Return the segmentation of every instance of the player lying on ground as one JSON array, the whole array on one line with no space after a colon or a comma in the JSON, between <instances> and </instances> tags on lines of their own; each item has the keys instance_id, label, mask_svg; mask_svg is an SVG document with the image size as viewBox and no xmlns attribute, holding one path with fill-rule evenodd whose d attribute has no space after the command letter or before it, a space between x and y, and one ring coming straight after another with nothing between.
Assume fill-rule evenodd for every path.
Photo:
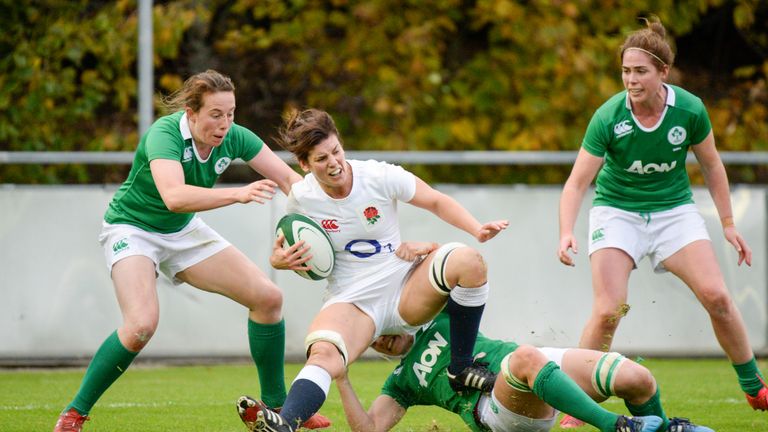
<instances>
[{"instance_id":1,"label":"player lying on ground","mask_svg":"<svg viewBox=\"0 0 768 432\"><path fill-rule=\"evenodd\" d=\"M499 373L491 394L477 391L457 393L450 388L446 374L446 367L449 361L450 336L447 316L443 312L430 324L425 326L414 336L405 334L379 336L371 346L377 351L390 356L403 356L401 361L388 378L367 413L357 398L347 375L336 380L351 431L388 431L399 422L411 405L435 405L458 414L471 429L477 431L547 432L554 426L559 409L604 431L626 431L713 432L710 428L691 424L687 419L667 417L661 405L660 394L654 378L648 369L618 354L582 349L541 348L486 338L480 333L475 346L475 357L488 362L490 370ZM602 401L611 396L621 397L633 418L604 410L596 401Z\"/></svg>"}]
</instances>

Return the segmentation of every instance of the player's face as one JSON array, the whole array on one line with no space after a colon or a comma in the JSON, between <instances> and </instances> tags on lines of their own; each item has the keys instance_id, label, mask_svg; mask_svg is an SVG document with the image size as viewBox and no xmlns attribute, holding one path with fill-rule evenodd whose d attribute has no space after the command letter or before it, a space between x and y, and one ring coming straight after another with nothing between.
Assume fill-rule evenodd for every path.
<instances>
[{"instance_id":1,"label":"player's face","mask_svg":"<svg viewBox=\"0 0 768 432\"><path fill-rule=\"evenodd\" d=\"M216 92L214 93L208 93L203 96L203 105L197 113L187 108L187 113L190 129L197 146L214 147L220 145L234 121L235 103L235 97L233 92Z\"/></svg>"},{"instance_id":2,"label":"player's face","mask_svg":"<svg viewBox=\"0 0 768 432\"><path fill-rule=\"evenodd\" d=\"M306 162L300 164L303 169L312 173L326 193L334 197L341 196L346 196L351 188L352 182L351 170L349 166L346 162L343 148L336 135L331 135L311 149Z\"/></svg>"},{"instance_id":3,"label":"player's face","mask_svg":"<svg viewBox=\"0 0 768 432\"><path fill-rule=\"evenodd\" d=\"M622 62L622 78L624 86L627 90L631 102L635 107L637 104L652 105L655 96L662 94L662 84L667 75L668 67L664 66L663 69L659 70L649 54L635 49L629 49L624 52Z\"/></svg>"},{"instance_id":4,"label":"player's face","mask_svg":"<svg viewBox=\"0 0 768 432\"><path fill-rule=\"evenodd\" d=\"M406 354L410 349L413 343L414 339L413 335L403 334L397 335L383 335L378 337L371 345L373 349L380 353L391 356L400 356Z\"/></svg>"}]
</instances>

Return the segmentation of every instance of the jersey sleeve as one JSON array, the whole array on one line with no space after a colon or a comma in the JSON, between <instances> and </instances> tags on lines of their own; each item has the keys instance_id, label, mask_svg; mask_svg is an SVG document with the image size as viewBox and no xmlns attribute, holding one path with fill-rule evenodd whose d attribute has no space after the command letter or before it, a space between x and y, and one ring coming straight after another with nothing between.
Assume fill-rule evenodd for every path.
<instances>
[{"instance_id":1,"label":"jersey sleeve","mask_svg":"<svg viewBox=\"0 0 768 432\"><path fill-rule=\"evenodd\" d=\"M256 156L260 152L264 145L264 141L253 132L247 128L234 124L229 132L237 134L237 139L233 140L234 146L233 151L233 155L247 162Z\"/></svg>"},{"instance_id":2,"label":"jersey sleeve","mask_svg":"<svg viewBox=\"0 0 768 432\"><path fill-rule=\"evenodd\" d=\"M390 197L397 200L407 202L411 200L415 194L416 186L416 176L398 165L386 164L385 163L384 168L388 192Z\"/></svg>"},{"instance_id":3,"label":"jersey sleeve","mask_svg":"<svg viewBox=\"0 0 768 432\"><path fill-rule=\"evenodd\" d=\"M407 409L414 404L403 389L398 385L398 375L395 373L391 373L383 385L380 393L391 397L401 406L405 409Z\"/></svg>"},{"instance_id":4,"label":"jersey sleeve","mask_svg":"<svg viewBox=\"0 0 768 432\"><path fill-rule=\"evenodd\" d=\"M608 130L598 110L594 114L591 119L588 126L582 143L582 147L591 154L598 157L604 157L610 140L610 135L608 134Z\"/></svg>"},{"instance_id":5,"label":"jersey sleeve","mask_svg":"<svg viewBox=\"0 0 768 432\"><path fill-rule=\"evenodd\" d=\"M147 133L146 142L145 140L147 161L149 162L156 159L165 159L181 161L184 147L184 142L180 135L174 131L179 128L175 125L170 117L155 123Z\"/></svg>"},{"instance_id":6,"label":"jersey sleeve","mask_svg":"<svg viewBox=\"0 0 768 432\"><path fill-rule=\"evenodd\" d=\"M712 129L711 122L704 104L700 100L697 107L698 109L694 117L692 126L693 132L691 138L691 143L694 145L701 143L708 135Z\"/></svg>"}]
</instances>

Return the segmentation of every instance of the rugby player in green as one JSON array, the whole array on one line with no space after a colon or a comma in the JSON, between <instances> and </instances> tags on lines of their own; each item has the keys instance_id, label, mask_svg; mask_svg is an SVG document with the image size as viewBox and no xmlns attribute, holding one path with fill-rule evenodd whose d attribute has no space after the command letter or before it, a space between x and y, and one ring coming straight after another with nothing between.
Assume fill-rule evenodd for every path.
<instances>
[{"instance_id":1,"label":"rugby player in green","mask_svg":"<svg viewBox=\"0 0 768 432\"><path fill-rule=\"evenodd\" d=\"M175 284L187 283L199 289L220 294L248 308L247 330L251 355L258 369L262 397L269 406L277 408L285 402L284 365L285 324L282 318L282 292L251 260L207 225L196 213L238 203L266 203L279 187L285 194L301 177L272 152L252 131L234 123L235 103L234 86L230 78L216 71L209 70L192 76L166 102L172 113L158 119L140 140L128 178L116 192L105 214L100 239L123 318L123 324L108 336L96 352L86 372L78 392L59 417L54 432L80 432L92 407L106 390L118 379L153 336L159 321L159 302L156 286L157 275L162 272ZM237 157L266 178L243 186L214 188L214 183ZM307 427L329 426L328 420L317 415Z\"/></svg>"},{"instance_id":2,"label":"rugby player in green","mask_svg":"<svg viewBox=\"0 0 768 432\"><path fill-rule=\"evenodd\" d=\"M628 282L630 274L647 255L656 273L671 272L689 287L709 315L716 338L731 362L749 404L755 410L768 410L768 392L754 357L742 316L732 299L717 261L704 221L693 202L689 178L686 169L686 159L689 149L695 155L721 221L724 237L738 252L738 265L751 265L752 251L735 226L726 171L717 151L711 124L705 106L699 98L682 88L666 83L674 58L662 23L646 20L647 27L629 34L621 48L622 78L625 90L613 96L593 114L571 173L563 188L559 209L560 229L558 256L563 264L573 266L574 261L568 250L579 251L573 231L582 200L593 179L597 176L595 196L589 218L589 252L593 290L593 305L591 315L582 332L579 347L606 351L610 349L618 324L627 311Z\"/></svg>"},{"instance_id":3,"label":"rugby player in green","mask_svg":"<svg viewBox=\"0 0 768 432\"><path fill-rule=\"evenodd\" d=\"M491 393L465 392L458 393L450 387L446 374L449 357L450 338L447 315L443 312L413 336L408 334L379 336L371 346L379 352L391 356L402 356L402 360L386 380L380 394L367 411L361 405L347 376L336 380L350 429L357 432L390 430L401 420L409 407L419 405L434 405L458 414L470 429L475 431L548 432L555 423L558 410L563 410L605 432L651 432L658 431L685 432L713 432L709 428L693 425L685 418L666 418L654 378L646 368L618 354L579 349L542 348L491 339L478 335L474 351L475 358L488 363L490 369L498 375ZM603 409L597 402L614 395L624 399L626 407L634 417L623 416Z\"/></svg>"}]
</instances>

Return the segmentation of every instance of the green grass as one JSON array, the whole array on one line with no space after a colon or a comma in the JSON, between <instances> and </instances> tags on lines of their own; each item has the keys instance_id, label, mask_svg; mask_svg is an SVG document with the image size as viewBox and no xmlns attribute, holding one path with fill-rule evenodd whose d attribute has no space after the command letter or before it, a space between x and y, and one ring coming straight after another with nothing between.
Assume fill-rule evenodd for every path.
<instances>
[{"instance_id":1,"label":"green grass","mask_svg":"<svg viewBox=\"0 0 768 432\"><path fill-rule=\"evenodd\" d=\"M92 420L86 423L85 432L136 431L224 431L241 432L245 430L235 412L234 401L241 394L258 395L257 375L252 365L231 365L171 367L133 366L102 398L91 413ZM734 371L725 359L671 360L647 359L642 361L656 376L662 390L662 400L669 415L689 417L697 423L707 425L720 432L768 431L768 413L752 411L746 404L736 382ZM79 370L0 370L0 432L51 431L60 411L75 394L84 371ZM457 416L436 408L418 407L410 410L395 431L467 431ZM372 361L353 364L350 377L366 407L375 398L382 382L394 365L390 362ZM347 431L338 392L333 388L321 412L334 421L333 431ZM627 413L621 400L612 399L603 403L606 408L619 413ZM293 377L299 371L300 365L287 365L286 376ZM587 427L577 430L584 432L595 430ZM760 369L767 370L764 360Z\"/></svg>"}]
</instances>

